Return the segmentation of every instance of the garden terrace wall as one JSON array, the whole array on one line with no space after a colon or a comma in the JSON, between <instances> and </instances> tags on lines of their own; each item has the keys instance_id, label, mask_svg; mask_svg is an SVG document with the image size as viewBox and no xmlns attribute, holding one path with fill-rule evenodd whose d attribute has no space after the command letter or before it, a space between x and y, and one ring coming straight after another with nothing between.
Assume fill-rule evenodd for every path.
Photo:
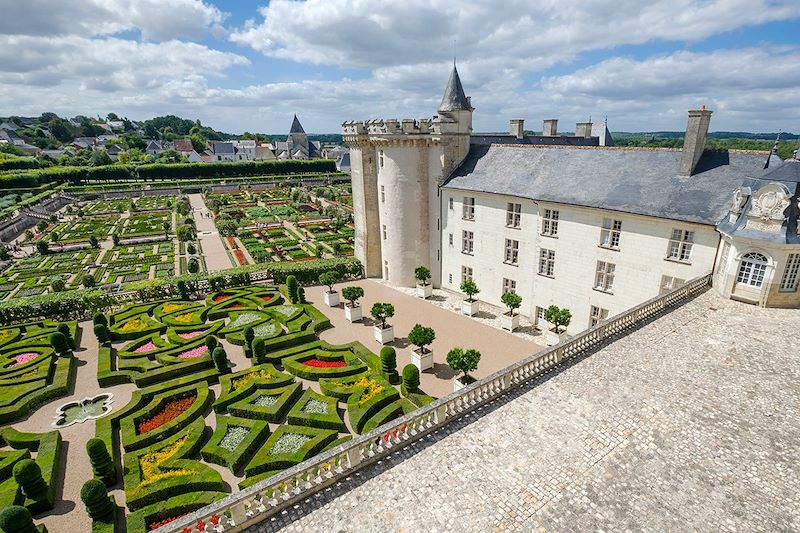
<instances>
[{"instance_id":1,"label":"garden terrace wall","mask_svg":"<svg viewBox=\"0 0 800 533\"><path fill-rule=\"evenodd\" d=\"M207 522L212 515L223 517L219 531L240 531L274 516L283 510L336 483L368 465L397 452L430 433L458 419L515 388L537 378L564 363L633 330L704 292L711 286L711 273L690 281L683 286L639 305L545 350L475 382L462 389L301 463L241 490L157 530L158 533L180 532L202 520Z\"/></svg>"}]
</instances>

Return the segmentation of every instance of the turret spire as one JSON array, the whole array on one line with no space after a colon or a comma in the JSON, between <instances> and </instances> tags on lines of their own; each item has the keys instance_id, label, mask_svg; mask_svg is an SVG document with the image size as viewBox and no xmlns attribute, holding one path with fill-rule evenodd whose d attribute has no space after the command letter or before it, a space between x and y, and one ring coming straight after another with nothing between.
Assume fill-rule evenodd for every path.
<instances>
[{"instance_id":1,"label":"turret spire","mask_svg":"<svg viewBox=\"0 0 800 533\"><path fill-rule=\"evenodd\" d=\"M447 111L472 110L469 101L465 95L461 81L454 61L453 68L443 98L439 107L439 111L449 112Z\"/></svg>"}]
</instances>

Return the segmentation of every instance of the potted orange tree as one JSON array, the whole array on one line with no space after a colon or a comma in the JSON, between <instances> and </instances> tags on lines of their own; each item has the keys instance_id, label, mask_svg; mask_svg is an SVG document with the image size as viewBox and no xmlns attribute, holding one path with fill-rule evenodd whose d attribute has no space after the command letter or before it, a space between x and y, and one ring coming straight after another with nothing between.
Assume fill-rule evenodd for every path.
<instances>
[{"instance_id":1,"label":"potted orange tree","mask_svg":"<svg viewBox=\"0 0 800 533\"><path fill-rule=\"evenodd\" d=\"M338 307L340 302L339 297L339 293L333 289L333 285L340 281L340 276L338 272L332 270L320 274L319 279L320 283L327 286L328 290L324 292L324 303L330 307Z\"/></svg>"},{"instance_id":2,"label":"potted orange tree","mask_svg":"<svg viewBox=\"0 0 800 533\"><path fill-rule=\"evenodd\" d=\"M508 308L509 310L501 315L501 327L506 330L513 331L519 326L519 315L514 312L521 306L522 301L522 297L512 292L507 292L502 295L501 300Z\"/></svg>"},{"instance_id":3,"label":"potted orange tree","mask_svg":"<svg viewBox=\"0 0 800 533\"><path fill-rule=\"evenodd\" d=\"M474 349L469 349L465 350L459 347L454 347L447 355L446 362L452 369L458 372L462 372L464 376L455 376L453 382L454 388L454 392L459 390L476 381L476 379L469 375L469 372L476 370L481 357L480 352Z\"/></svg>"},{"instance_id":4,"label":"potted orange tree","mask_svg":"<svg viewBox=\"0 0 800 533\"><path fill-rule=\"evenodd\" d=\"M362 319L362 309L357 301L364 296L364 288L357 286L349 286L342 289L342 295L349 303L344 303L345 316L351 323L359 321Z\"/></svg>"},{"instance_id":5,"label":"potted orange tree","mask_svg":"<svg viewBox=\"0 0 800 533\"><path fill-rule=\"evenodd\" d=\"M420 266L415 269L414 276L417 281L416 286L416 295L421 298L425 299L432 296L432 285L430 282L431 272L426 266Z\"/></svg>"},{"instance_id":6,"label":"potted orange tree","mask_svg":"<svg viewBox=\"0 0 800 533\"><path fill-rule=\"evenodd\" d=\"M385 322L394 315L394 308L392 304L388 303L376 302L372 307L370 312L376 323L373 328L375 340L382 344L386 344L392 342L394 338L393 326Z\"/></svg>"},{"instance_id":7,"label":"potted orange tree","mask_svg":"<svg viewBox=\"0 0 800 533\"><path fill-rule=\"evenodd\" d=\"M418 348L412 350L411 361L421 372L433 367L433 354L432 350L425 348L435 340L435 333L432 328L423 326L419 324L415 324L408 335L409 342Z\"/></svg>"},{"instance_id":8,"label":"potted orange tree","mask_svg":"<svg viewBox=\"0 0 800 533\"><path fill-rule=\"evenodd\" d=\"M467 299L461 301L461 307L462 313L468 316L473 316L479 311L479 301L473 297L481 291L473 280L469 278L463 280L460 286L461 291L467 295Z\"/></svg>"}]
</instances>

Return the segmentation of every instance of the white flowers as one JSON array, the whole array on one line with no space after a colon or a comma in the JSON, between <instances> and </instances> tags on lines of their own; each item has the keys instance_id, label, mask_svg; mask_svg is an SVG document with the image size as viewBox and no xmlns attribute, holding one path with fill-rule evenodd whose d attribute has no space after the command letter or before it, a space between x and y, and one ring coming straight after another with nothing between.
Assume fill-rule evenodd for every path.
<instances>
[{"instance_id":1,"label":"white flowers","mask_svg":"<svg viewBox=\"0 0 800 533\"><path fill-rule=\"evenodd\" d=\"M279 397L270 395L264 395L257 397L253 403L256 405L264 407L269 407L275 405L277 402Z\"/></svg>"},{"instance_id":2,"label":"white flowers","mask_svg":"<svg viewBox=\"0 0 800 533\"><path fill-rule=\"evenodd\" d=\"M302 412L308 413L319 414L328 414L328 406L327 402L322 401L314 399L310 399L305 405L302 409Z\"/></svg>"},{"instance_id":3,"label":"white flowers","mask_svg":"<svg viewBox=\"0 0 800 533\"><path fill-rule=\"evenodd\" d=\"M240 328L257 321L262 319L263 317L257 314L251 313L243 313L238 316L229 326L230 329L235 329Z\"/></svg>"},{"instance_id":4,"label":"white flowers","mask_svg":"<svg viewBox=\"0 0 800 533\"><path fill-rule=\"evenodd\" d=\"M241 426L229 426L225 435L221 440L219 444L220 447L231 451L235 450L244 440L248 433L248 429Z\"/></svg>"},{"instance_id":5,"label":"white flowers","mask_svg":"<svg viewBox=\"0 0 800 533\"><path fill-rule=\"evenodd\" d=\"M306 443L311 440L311 437L306 435L295 433L286 433L281 435L277 441L273 446L270 453L274 455L281 454L291 454L296 452Z\"/></svg>"}]
</instances>

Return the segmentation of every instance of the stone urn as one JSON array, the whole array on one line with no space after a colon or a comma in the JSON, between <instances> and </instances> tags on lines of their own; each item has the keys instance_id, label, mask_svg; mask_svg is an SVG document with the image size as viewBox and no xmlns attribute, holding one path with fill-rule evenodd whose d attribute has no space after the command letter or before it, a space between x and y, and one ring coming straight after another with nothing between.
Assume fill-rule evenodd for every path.
<instances>
[{"instance_id":1,"label":"stone urn","mask_svg":"<svg viewBox=\"0 0 800 533\"><path fill-rule=\"evenodd\" d=\"M325 291L323 296L324 298L324 302L327 306L332 307L338 307L340 303L339 294L337 291Z\"/></svg>"},{"instance_id":2,"label":"stone urn","mask_svg":"<svg viewBox=\"0 0 800 533\"><path fill-rule=\"evenodd\" d=\"M514 312L512 311L502 313L501 318L501 328L512 332L519 327L520 315L518 314L510 314Z\"/></svg>"},{"instance_id":3,"label":"stone urn","mask_svg":"<svg viewBox=\"0 0 800 533\"><path fill-rule=\"evenodd\" d=\"M419 349L412 349L411 358L411 363L418 368L420 372L421 372L434 367L433 359L433 351L428 349L423 352Z\"/></svg>"},{"instance_id":4,"label":"stone urn","mask_svg":"<svg viewBox=\"0 0 800 533\"><path fill-rule=\"evenodd\" d=\"M381 324L376 324L373 328L375 340L381 344L386 344L392 342L394 339L394 335L393 326L388 324L384 327L381 326Z\"/></svg>"},{"instance_id":5,"label":"stone urn","mask_svg":"<svg viewBox=\"0 0 800 533\"><path fill-rule=\"evenodd\" d=\"M345 304L344 307L345 315L347 320L352 323L362 320L362 307L358 305L352 306L349 304Z\"/></svg>"}]
</instances>

